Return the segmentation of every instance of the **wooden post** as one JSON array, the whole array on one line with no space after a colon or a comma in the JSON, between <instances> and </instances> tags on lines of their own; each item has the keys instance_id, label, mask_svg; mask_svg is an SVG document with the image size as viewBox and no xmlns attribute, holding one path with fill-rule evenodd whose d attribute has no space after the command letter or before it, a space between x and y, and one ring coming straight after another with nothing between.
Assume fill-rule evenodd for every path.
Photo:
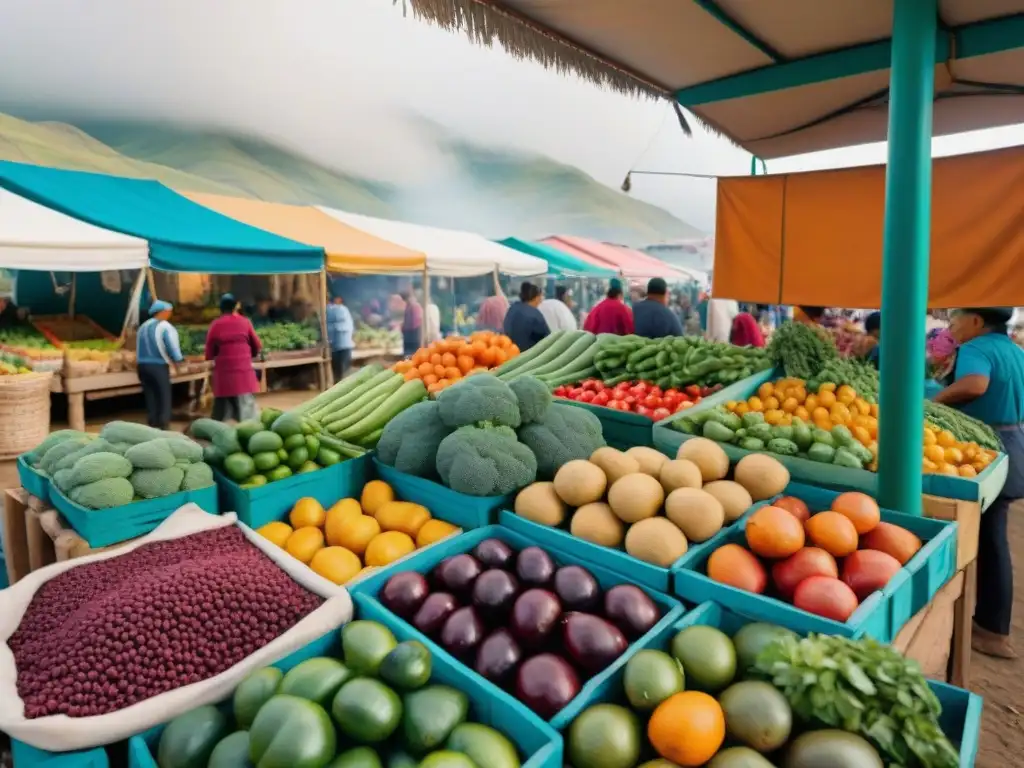
<instances>
[{"instance_id":1,"label":"wooden post","mask_svg":"<svg viewBox=\"0 0 1024 768\"><path fill-rule=\"evenodd\" d=\"M423 303L421 325L421 346L427 346L427 316L430 300L430 278L428 270L424 265L423 276Z\"/></svg>"},{"instance_id":2,"label":"wooden post","mask_svg":"<svg viewBox=\"0 0 1024 768\"><path fill-rule=\"evenodd\" d=\"M77 288L77 273L72 272L68 306L68 313L70 318L74 320Z\"/></svg>"},{"instance_id":3,"label":"wooden post","mask_svg":"<svg viewBox=\"0 0 1024 768\"><path fill-rule=\"evenodd\" d=\"M327 325L327 309L329 301L326 265L320 271L320 302L321 306L320 319L321 336L326 360L320 365L320 390L324 391L333 385L333 371L331 363L332 350L329 343Z\"/></svg>"},{"instance_id":4,"label":"wooden post","mask_svg":"<svg viewBox=\"0 0 1024 768\"><path fill-rule=\"evenodd\" d=\"M493 270L494 291L496 296L502 295L502 290L499 277L499 267L496 263Z\"/></svg>"},{"instance_id":5,"label":"wooden post","mask_svg":"<svg viewBox=\"0 0 1024 768\"><path fill-rule=\"evenodd\" d=\"M146 267L146 279L148 288L151 295L151 300L154 301L158 299L156 289L155 280L151 267Z\"/></svg>"},{"instance_id":6,"label":"wooden post","mask_svg":"<svg viewBox=\"0 0 1024 768\"><path fill-rule=\"evenodd\" d=\"M127 309L121 332L119 336L119 341L123 344L127 336L130 321L133 315L133 310L138 313L139 309L138 304L141 298L141 291L142 285L146 277L146 269L140 269L130 295L130 303Z\"/></svg>"}]
</instances>

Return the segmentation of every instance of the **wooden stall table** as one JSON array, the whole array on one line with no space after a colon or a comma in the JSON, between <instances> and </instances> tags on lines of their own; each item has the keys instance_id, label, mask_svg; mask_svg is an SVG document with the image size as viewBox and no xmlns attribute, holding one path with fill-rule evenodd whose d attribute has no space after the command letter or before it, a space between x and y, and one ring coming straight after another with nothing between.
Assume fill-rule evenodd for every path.
<instances>
[{"instance_id":1,"label":"wooden stall table","mask_svg":"<svg viewBox=\"0 0 1024 768\"><path fill-rule=\"evenodd\" d=\"M329 358L324 347L316 347L311 349L287 351L267 352L264 360L253 362L253 369L263 373L260 377L260 393L268 392L267 371L277 369L317 365L317 386L319 391L323 391L328 388L330 379Z\"/></svg>"}]
</instances>

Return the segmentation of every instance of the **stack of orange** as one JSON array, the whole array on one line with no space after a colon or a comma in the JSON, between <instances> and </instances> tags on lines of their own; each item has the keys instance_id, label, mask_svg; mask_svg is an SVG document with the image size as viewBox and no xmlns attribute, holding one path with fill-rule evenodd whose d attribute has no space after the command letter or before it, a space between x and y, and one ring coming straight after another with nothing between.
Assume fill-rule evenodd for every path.
<instances>
[{"instance_id":1,"label":"stack of orange","mask_svg":"<svg viewBox=\"0 0 1024 768\"><path fill-rule=\"evenodd\" d=\"M519 349L507 336L489 331L477 331L469 337L450 337L440 340L420 349L407 360L400 361L392 369L403 375L406 380L421 379L430 393L435 393L473 373L493 369L519 354Z\"/></svg>"}]
</instances>

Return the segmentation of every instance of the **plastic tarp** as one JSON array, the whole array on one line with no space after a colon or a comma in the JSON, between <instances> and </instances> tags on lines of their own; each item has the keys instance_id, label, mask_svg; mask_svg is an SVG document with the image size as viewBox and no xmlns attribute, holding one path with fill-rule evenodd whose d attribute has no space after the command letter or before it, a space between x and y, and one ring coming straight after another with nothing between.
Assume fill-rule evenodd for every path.
<instances>
[{"instance_id":1,"label":"plastic tarp","mask_svg":"<svg viewBox=\"0 0 1024 768\"><path fill-rule=\"evenodd\" d=\"M324 248L326 266L329 272L356 274L385 274L422 272L426 261L425 255L352 227L314 207L290 205L225 196L181 191L181 193L193 201L224 215L275 234L309 245Z\"/></svg>"},{"instance_id":2,"label":"plastic tarp","mask_svg":"<svg viewBox=\"0 0 1024 768\"><path fill-rule=\"evenodd\" d=\"M543 260L498 244L474 233L436 228L354 214L322 206L325 213L357 229L425 254L427 270L432 275L454 277L471 277L492 273L496 266L500 272L516 276L544 275L548 266Z\"/></svg>"},{"instance_id":3,"label":"plastic tarp","mask_svg":"<svg viewBox=\"0 0 1024 768\"><path fill-rule=\"evenodd\" d=\"M885 165L767 176L725 178L718 181L714 294L756 303L874 308L881 304L885 185ZM1024 147L934 159L932 172L931 231L928 306L935 308L983 306L1015 306L1024 303L1024 280L1021 272L1024 237L1021 214L1024 209Z\"/></svg>"},{"instance_id":4,"label":"plastic tarp","mask_svg":"<svg viewBox=\"0 0 1024 768\"><path fill-rule=\"evenodd\" d=\"M129 270L145 268L148 264L148 243L144 240L98 227L45 207L6 190L0 188L0 267L8 269L41 270L60 272L96 272L108 270Z\"/></svg>"},{"instance_id":5,"label":"plastic tarp","mask_svg":"<svg viewBox=\"0 0 1024 768\"><path fill-rule=\"evenodd\" d=\"M521 240L517 238L512 237L499 241L502 245L545 260L548 266L547 274L552 276L559 277L610 278L617 276L618 272L612 269L598 266L559 250L547 244Z\"/></svg>"},{"instance_id":6,"label":"plastic tarp","mask_svg":"<svg viewBox=\"0 0 1024 768\"><path fill-rule=\"evenodd\" d=\"M680 270L671 267L656 258L635 250L575 236L552 236L542 240L541 242L580 259L599 266L616 270L625 278L648 279L654 277L661 277L667 280L688 280L692 277Z\"/></svg>"},{"instance_id":7,"label":"plastic tarp","mask_svg":"<svg viewBox=\"0 0 1024 768\"><path fill-rule=\"evenodd\" d=\"M324 250L290 240L234 220L195 203L156 181L120 177L0 161L0 186L39 204L94 225L148 240L151 266L164 271L224 274L266 274L316 272L322 268Z\"/></svg>"}]
</instances>

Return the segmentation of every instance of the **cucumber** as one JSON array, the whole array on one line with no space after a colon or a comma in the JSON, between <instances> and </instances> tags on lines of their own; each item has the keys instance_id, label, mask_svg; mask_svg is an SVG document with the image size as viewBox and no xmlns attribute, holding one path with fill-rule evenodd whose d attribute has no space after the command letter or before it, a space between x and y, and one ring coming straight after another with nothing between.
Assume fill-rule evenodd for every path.
<instances>
[{"instance_id":1,"label":"cucumber","mask_svg":"<svg viewBox=\"0 0 1024 768\"><path fill-rule=\"evenodd\" d=\"M343 421L354 413L361 411L366 405L376 400L382 395L388 395L402 387L403 379L401 375L391 372L390 378L368 389L357 398L343 407L340 407L329 415L324 417L322 421L323 427L333 432L332 425L338 422Z\"/></svg>"},{"instance_id":2,"label":"cucumber","mask_svg":"<svg viewBox=\"0 0 1024 768\"><path fill-rule=\"evenodd\" d=\"M578 338L557 356L549 362L520 373L519 375L529 375L538 377L572 368L577 368L576 363L589 352L588 360L592 362L593 356L592 348L596 346L593 335L588 334Z\"/></svg>"},{"instance_id":3,"label":"cucumber","mask_svg":"<svg viewBox=\"0 0 1024 768\"><path fill-rule=\"evenodd\" d=\"M506 374L517 372L547 354L548 350L562 343L569 337L574 337L583 332L577 331L560 331L549 335L536 344L531 348L508 361L493 372L499 378L504 379ZM571 344L570 340L566 345Z\"/></svg>"},{"instance_id":4,"label":"cucumber","mask_svg":"<svg viewBox=\"0 0 1024 768\"><path fill-rule=\"evenodd\" d=\"M424 399L427 395L426 387L420 379L414 379L404 383L397 391L392 394L369 414L354 424L334 434L338 437L345 440L360 440L381 429L392 419L401 412Z\"/></svg>"},{"instance_id":5,"label":"cucumber","mask_svg":"<svg viewBox=\"0 0 1024 768\"><path fill-rule=\"evenodd\" d=\"M331 417L345 411L369 392L373 392L377 387L385 385L393 380L402 381L401 375L389 370L384 370L365 380L359 385L338 398L321 410L316 413L316 417L322 424L330 421Z\"/></svg>"},{"instance_id":6,"label":"cucumber","mask_svg":"<svg viewBox=\"0 0 1024 768\"><path fill-rule=\"evenodd\" d=\"M592 342L594 338L592 334L581 331L564 333L555 343L546 347L542 354L534 358L526 365L516 369L509 373L499 373L498 378L507 382L512 380L522 375L534 375L551 363L556 362L578 341L582 339ZM555 370L560 366L556 364L551 370ZM533 352L534 347L528 352Z\"/></svg>"},{"instance_id":7,"label":"cucumber","mask_svg":"<svg viewBox=\"0 0 1024 768\"><path fill-rule=\"evenodd\" d=\"M304 415L314 415L319 411L323 410L343 396L382 371L383 367L378 364L372 364L362 368L350 376L336 383L329 389L294 409L298 413Z\"/></svg>"},{"instance_id":8,"label":"cucumber","mask_svg":"<svg viewBox=\"0 0 1024 768\"><path fill-rule=\"evenodd\" d=\"M325 425L325 429L332 435L337 436L345 429L359 421L373 412L375 408L383 404L392 393L390 392L379 392L374 395L373 399L369 400L358 408L340 415L337 421L333 421Z\"/></svg>"}]
</instances>

